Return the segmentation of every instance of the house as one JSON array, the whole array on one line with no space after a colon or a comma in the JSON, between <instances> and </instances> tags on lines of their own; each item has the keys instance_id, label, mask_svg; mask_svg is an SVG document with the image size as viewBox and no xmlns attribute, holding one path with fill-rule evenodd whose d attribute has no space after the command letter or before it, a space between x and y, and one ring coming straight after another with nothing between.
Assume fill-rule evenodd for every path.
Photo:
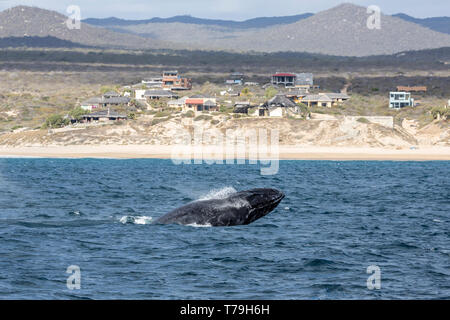
<instances>
[{"instance_id":1,"label":"house","mask_svg":"<svg viewBox=\"0 0 450 320\"><path fill-rule=\"evenodd\" d=\"M256 110L254 113L255 116L266 117L283 117L289 114L299 114L300 110L299 106L297 105L283 94L279 94L274 97L262 105L256 108Z\"/></svg>"},{"instance_id":2,"label":"house","mask_svg":"<svg viewBox=\"0 0 450 320\"><path fill-rule=\"evenodd\" d=\"M192 80L188 78L184 78L180 77L177 70L172 70L174 71L163 71L162 76L162 88L164 89L175 90L191 90L192 88Z\"/></svg>"},{"instance_id":3,"label":"house","mask_svg":"<svg viewBox=\"0 0 450 320\"><path fill-rule=\"evenodd\" d=\"M129 104L131 100L130 97L123 97L119 94L115 92L107 92L101 97L94 97L82 102L80 107L85 110L92 111L92 110L114 106L127 105Z\"/></svg>"},{"instance_id":4,"label":"house","mask_svg":"<svg viewBox=\"0 0 450 320\"><path fill-rule=\"evenodd\" d=\"M237 73L232 73L229 77L225 82L225 84L230 85L242 85L244 80L244 75L245 74L236 72Z\"/></svg>"},{"instance_id":5,"label":"house","mask_svg":"<svg viewBox=\"0 0 450 320\"><path fill-rule=\"evenodd\" d=\"M94 98L90 98L82 102L81 103L81 108L85 110L90 111L97 109L100 109L102 104L102 98L100 97L92 97Z\"/></svg>"},{"instance_id":6,"label":"house","mask_svg":"<svg viewBox=\"0 0 450 320\"><path fill-rule=\"evenodd\" d=\"M397 92L427 92L427 87L425 86L397 86Z\"/></svg>"},{"instance_id":7,"label":"house","mask_svg":"<svg viewBox=\"0 0 450 320\"><path fill-rule=\"evenodd\" d=\"M108 108L107 110L102 110L85 115L82 116L84 122L101 121L111 121L126 120L128 116L119 113Z\"/></svg>"},{"instance_id":8,"label":"house","mask_svg":"<svg viewBox=\"0 0 450 320\"><path fill-rule=\"evenodd\" d=\"M295 87L300 88L304 88L308 89L313 87L314 85L314 77L312 73L298 73L297 75L296 73L295 86Z\"/></svg>"},{"instance_id":9,"label":"house","mask_svg":"<svg viewBox=\"0 0 450 320\"><path fill-rule=\"evenodd\" d=\"M317 94L308 94L303 97L298 99L297 101L306 105L309 107L330 107L339 105L350 98L347 94L341 93L321 93Z\"/></svg>"},{"instance_id":10,"label":"house","mask_svg":"<svg viewBox=\"0 0 450 320\"><path fill-rule=\"evenodd\" d=\"M196 95L186 98L185 103L182 107L183 112L192 111L196 112L195 113L199 112L203 112L218 111L219 110L216 98L200 95Z\"/></svg>"},{"instance_id":11,"label":"house","mask_svg":"<svg viewBox=\"0 0 450 320\"><path fill-rule=\"evenodd\" d=\"M414 107L414 100L411 96L411 93L405 92L390 92L389 108L399 109L407 106L411 106Z\"/></svg>"},{"instance_id":12,"label":"house","mask_svg":"<svg viewBox=\"0 0 450 320\"><path fill-rule=\"evenodd\" d=\"M162 88L163 82L163 78L161 77L153 77L151 78L144 79L140 82L143 84L148 88Z\"/></svg>"},{"instance_id":13,"label":"house","mask_svg":"<svg viewBox=\"0 0 450 320\"><path fill-rule=\"evenodd\" d=\"M190 97L186 96L175 100L172 100L168 101L168 107L175 108L184 108L186 104L186 100Z\"/></svg>"},{"instance_id":14,"label":"house","mask_svg":"<svg viewBox=\"0 0 450 320\"><path fill-rule=\"evenodd\" d=\"M291 87L304 88L308 89L313 87L313 73L277 73L272 75L272 79L271 83L278 86L282 85L286 87Z\"/></svg>"},{"instance_id":15,"label":"house","mask_svg":"<svg viewBox=\"0 0 450 320\"><path fill-rule=\"evenodd\" d=\"M324 94L309 94L302 98L301 102L309 107L317 106L320 107L331 107L333 103L333 101L331 98Z\"/></svg>"},{"instance_id":16,"label":"house","mask_svg":"<svg viewBox=\"0 0 450 320\"><path fill-rule=\"evenodd\" d=\"M295 85L296 78L296 74L290 73L277 73L272 75L272 79L271 83L274 85L278 85L278 86L282 85L286 87L294 87Z\"/></svg>"},{"instance_id":17,"label":"house","mask_svg":"<svg viewBox=\"0 0 450 320\"><path fill-rule=\"evenodd\" d=\"M237 102L234 104L234 108L233 113L246 114L248 114L250 108L252 108L250 101L239 101L241 102Z\"/></svg>"}]
</instances>

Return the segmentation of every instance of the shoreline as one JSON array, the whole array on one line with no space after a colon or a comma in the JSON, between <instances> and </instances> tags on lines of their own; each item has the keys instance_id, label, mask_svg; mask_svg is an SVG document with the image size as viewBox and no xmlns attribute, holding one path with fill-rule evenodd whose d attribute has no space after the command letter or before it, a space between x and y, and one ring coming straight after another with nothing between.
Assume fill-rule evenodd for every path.
<instances>
[{"instance_id":1,"label":"shoreline","mask_svg":"<svg viewBox=\"0 0 450 320\"><path fill-rule=\"evenodd\" d=\"M210 147L204 145L202 149L191 149L180 152L187 157L172 157L175 146L161 145L74 145L72 146L18 147L0 147L0 158L67 158L71 159L94 158L127 159L203 159L212 159L249 158L248 153L229 157L221 151L215 153ZM267 155L258 157L260 159L301 160L334 160L338 161L367 160L390 161L434 161L439 160L450 161L450 147L419 147L415 149L406 148L402 149L375 148L365 147L327 147L295 146L280 146ZM213 154L220 154L219 158Z\"/></svg>"}]
</instances>

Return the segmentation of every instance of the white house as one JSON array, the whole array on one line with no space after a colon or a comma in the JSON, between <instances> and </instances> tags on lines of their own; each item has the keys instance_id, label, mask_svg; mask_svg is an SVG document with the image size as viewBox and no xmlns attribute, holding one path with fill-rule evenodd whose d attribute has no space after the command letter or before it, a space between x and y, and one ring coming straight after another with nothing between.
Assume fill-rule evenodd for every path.
<instances>
[{"instance_id":1,"label":"white house","mask_svg":"<svg viewBox=\"0 0 450 320\"><path fill-rule=\"evenodd\" d=\"M407 92L390 92L390 95L389 108L393 108L398 109L408 106L410 106L414 107L414 100L415 99L411 98L411 93Z\"/></svg>"}]
</instances>

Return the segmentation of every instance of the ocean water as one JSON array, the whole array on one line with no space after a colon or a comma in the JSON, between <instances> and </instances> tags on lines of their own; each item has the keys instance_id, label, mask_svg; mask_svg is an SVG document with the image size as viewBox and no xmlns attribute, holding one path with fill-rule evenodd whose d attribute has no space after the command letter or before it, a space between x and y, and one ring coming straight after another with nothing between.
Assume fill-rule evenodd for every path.
<instances>
[{"instance_id":1,"label":"ocean water","mask_svg":"<svg viewBox=\"0 0 450 320\"><path fill-rule=\"evenodd\" d=\"M174 165L170 160L44 159L0 159L0 299L423 299L450 299L450 162L381 162L281 161L278 175L261 176L258 165ZM177 207L194 200L226 195L234 190L243 190L256 187L275 187L286 193L286 197L274 212L250 225L224 228L166 225L151 225L151 221ZM68 266L78 266L80 270L80 290L67 288ZM368 290L368 266L379 268L380 276L375 282L381 289Z\"/></svg>"}]
</instances>

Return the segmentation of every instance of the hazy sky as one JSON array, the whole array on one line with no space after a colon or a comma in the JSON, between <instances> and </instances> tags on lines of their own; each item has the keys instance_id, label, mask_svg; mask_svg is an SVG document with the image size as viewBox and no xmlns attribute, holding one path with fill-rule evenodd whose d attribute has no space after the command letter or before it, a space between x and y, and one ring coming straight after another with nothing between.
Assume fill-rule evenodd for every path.
<instances>
[{"instance_id":1,"label":"hazy sky","mask_svg":"<svg viewBox=\"0 0 450 320\"><path fill-rule=\"evenodd\" d=\"M0 0L0 10L17 5L30 5L53 10L66 14L66 8L70 5L77 5L81 7L82 18L95 17L103 18L113 16L130 19L142 19L154 17L167 17L186 14L203 18L212 18L236 20L243 20L263 16L274 16L293 15L308 12L315 13L332 7L344 2L350 2L364 6L378 5L386 15L402 12L417 17L450 16L450 0L442 0L363 0L343 1L335 0L256 0L67 0Z\"/></svg>"}]
</instances>

